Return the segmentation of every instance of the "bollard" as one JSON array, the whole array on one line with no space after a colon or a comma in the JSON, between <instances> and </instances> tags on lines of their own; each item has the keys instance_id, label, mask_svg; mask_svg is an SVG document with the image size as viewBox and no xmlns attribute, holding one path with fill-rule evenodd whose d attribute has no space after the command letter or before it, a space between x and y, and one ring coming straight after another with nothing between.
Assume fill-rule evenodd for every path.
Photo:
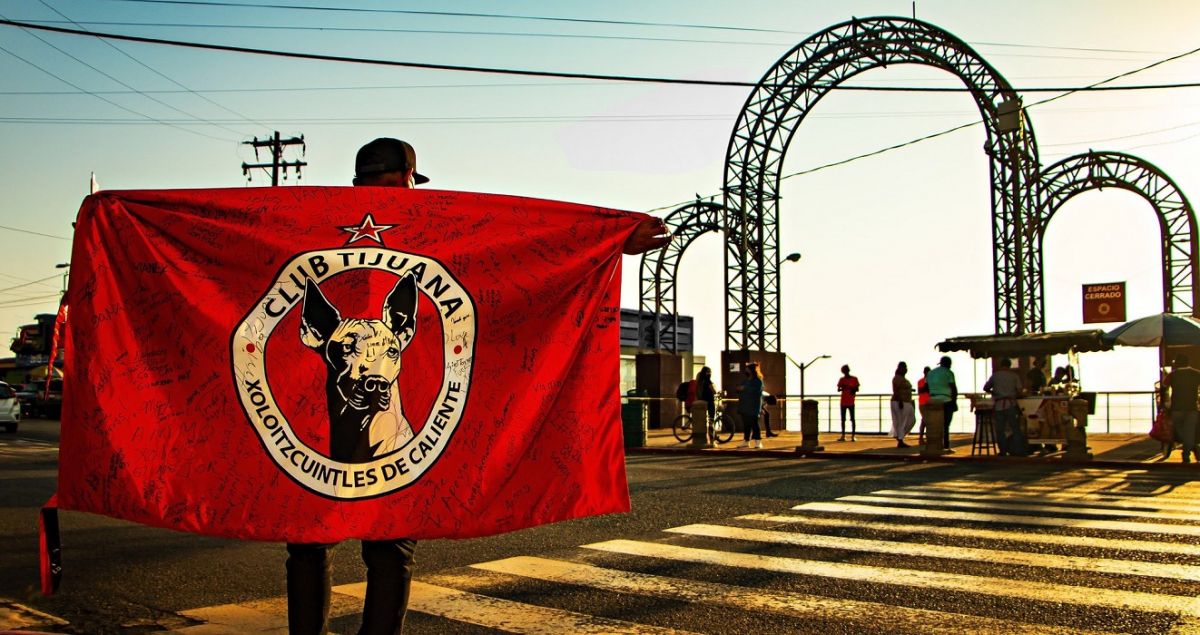
<instances>
[{"instance_id":1,"label":"bollard","mask_svg":"<svg viewBox=\"0 0 1200 635\"><path fill-rule=\"evenodd\" d=\"M696 400L689 406L688 413L692 422L692 428L691 447L698 448L711 448L716 446L711 440L707 414L707 402L702 400Z\"/></svg>"},{"instance_id":2,"label":"bollard","mask_svg":"<svg viewBox=\"0 0 1200 635\"><path fill-rule=\"evenodd\" d=\"M796 448L796 452L804 455L814 452L824 451L824 447L819 444L819 415L818 404L816 400L804 399L801 404L801 422L802 444Z\"/></svg>"},{"instance_id":3,"label":"bollard","mask_svg":"<svg viewBox=\"0 0 1200 635\"><path fill-rule=\"evenodd\" d=\"M927 403L921 406L921 414L925 427L925 443L920 453L924 456L941 456L946 452L943 448L944 426L944 402L937 399L932 399Z\"/></svg>"},{"instance_id":4,"label":"bollard","mask_svg":"<svg viewBox=\"0 0 1200 635\"><path fill-rule=\"evenodd\" d=\"M1092 453L1088 452L1086 433L1087 420L1090 407L1089 401L1082 399L1072 399L1067 406L1072 421L1064 425L1066 441L1066 456L1073 459L1089 460L1093 458Z\"/></svg>"}]
</instances>

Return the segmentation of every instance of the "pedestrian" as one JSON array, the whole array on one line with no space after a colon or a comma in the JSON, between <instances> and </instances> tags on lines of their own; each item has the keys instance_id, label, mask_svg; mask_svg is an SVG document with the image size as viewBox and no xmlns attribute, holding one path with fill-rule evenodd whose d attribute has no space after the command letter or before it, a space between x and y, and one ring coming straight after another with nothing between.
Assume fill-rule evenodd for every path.
<instances>
[{"instance_id":1,"label":"pedestrian","mask_svg":"<svg viewBox=\"0 0 1200 635\"><path fill-rule=\"evenodd\" d=\"M898 448L906 448L910 446L904 442L905 436L910 432L915 423L914 405L912 398L912 383L906 378L907 368L906 362L900 361L892 381L892 395L890 405L893 424L891 432L891 436L896 439Z\"/></svg>"},{"instance_id":2,"label":"pedestrian","mask_svg":"<svg viewBox=\"0 0 1200 635\"><path fill-rule=\"evenodd\" d=\"M770 425L770 411L768 407L772 407L778 405L778 398L768 392L763 391L763 400L764 406L762 410L762 415L764 432L767 437L774 437L779 435L772 431Z\"/></svg>"},{"instance_id":3,"label":"pedestrian","mask_svg":"<svg viewBox=\"0 0 1200 635\"><path fill-rule=\"evenodd\" d=\"M922 376L918 381L917 385L918 403L918 413L928 403L930 399L927 382L927 378L931 368L927 366L922 369ZM923 445L925 432L925 422L923 414L921 418L919 440Z\"/></svg>"},{"instance_id":4,"label":"pedestrian","mask_svg":"<svg viewBox=\"0 0 1200 635\"><path fill-rule=\"evenodd\" d=\"M1197 391L1200 387L1200 371L1189 366L1189 358L1185 355L1181 354L1176 356L1171 372L1167 379L1167 385L1169 392L1169 409L1174 431L1174 439L1180 443L1183 463L1191 463L1193 458L1200 462L1200 454L1197 454L1196 441L1197 426L1200 416L1197 405Z\"/></svg>"},{"instance_id":5,"label":"pedestrian","mask_svg":"<svg viewBox=\"0 0 1200 635\"><path fill-rule=\"evenodd\" d=\"M715 419L716 388L712 380L712 370L706 366L699 371L694 379L680 387L681 392L679 396L684 403L685 412L694 401L700 400L705 402L709 421Z\"/></svg>"},{"instance_id":6,"label":"pedestrian","mask_svg":"<svg viewBox=\"0 0 1200 635\"><path fill-rule=\"evenodd\" d=\"M931 401L940 401L943 405L944 420L943 449L950 453L954 452L950 446L950 427L953 415L957 408L957 397L958 393L955 376L951 370L952 361L949 356L943 356L940 360L938 366L930 371L926 378Z\"/></svg>"},{"instance_id":7,"label":"pedestrian","mask_svg":"<svg viewBox=\"0 0 1200 635\"><path fill-rule=\"evenodd\" d=\"M851 374L849 365L842 365L841 370L843 377L838 380L837 389L840 394L841 435L838 441L845 441L846 420L848 413L851 423L851 431L850 442L856 441L855 397L860 387L859 380Z\"/></svg>"},{"instance_id":8,"label":"pedestrian","mask_svg":"<svg viewBox=\"0 0 1200 635\"><path fill-rule=\"evenodd\" d=\"M757 449L763 448L759 419L762 407L763 381L761 371L758 364L750 361L746 368L747 377L741 387L737 409L742 421L744 442L739 448L748 448L753 447Z\"/></svg>"},{"instance_id":9,"label":"pedestrian","mask_svg":"<svg viewBox=\"0 0 1200 635\"><path fill-rule=\"evenodd\" d=\"M368 570L362 622L358 635L395 635L401 632L408 603L416 542L410 539L399 538L390 540L363 540L361 548L362 558ZM323 635L328 631L332 578L330 551L334 544L313 544L287 543L286 577L289 635ZM354 186L409 188L428 182L428 178L416 171L416 152L409 143L393 138L378 138L361 147L356 156ZM622 251L627 254L636 254L665 246L671 240L661 219L649 219L638 226L627 240Z\"/></svg>"},{"instance_id":10,"label":"pedestrian","mask_svg":"<svg viewBox=\"0 0 1200 635\"><path fill-rule=\"evenodd\" d=\"M1026 375L1028 395L1041 395L1047 384L1047 376L1045 370L1045 366L1048 361L1044 358L1039 357L1034 359L1033 365Z\"/></svg>"},{"instance_id":11,"label":"pedestrian","mask_svg":"<svg viewBox=\"0 0 1200 635\"><path fill-rule=\"evenodd\" d=\"M1020 394L1022 382L1020 377L1012 368L1011 359L1003 358L998 361L998 368L984 384L983 390L992 395L994 400L993 421L999 456L1023 456L1028 454L1027 441L1020 425L1020 409L1017 400Z\"/></svg>"}]
</instances>

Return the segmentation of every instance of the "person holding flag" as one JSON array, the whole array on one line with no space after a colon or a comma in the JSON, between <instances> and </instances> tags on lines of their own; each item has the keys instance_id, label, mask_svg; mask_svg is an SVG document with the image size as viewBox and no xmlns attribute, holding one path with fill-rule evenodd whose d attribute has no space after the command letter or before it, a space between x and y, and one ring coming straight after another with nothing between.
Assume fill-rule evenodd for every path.
<instances>
[{"instance_id":1,"label":"person holding flag","mask_svg":"<svg viewBox=\"0 0 1200 635\"><path fill-rule=\"evenodd\" d=\"M358 635L394 635L401 632L409 598L416 541L404 538L390 540L362 540L362 558L368 570L362 622ZM322 635L328 631L332 578L330 544L288 543L286 564L289 635ZM413 188L417 185L427 183L430 179L416 171L416 152L409 143L393 138L378 138L361 147L356 156L354 187ZM672 237L661 219L651 218L641 223L626 241L623 250L624 254L634 255L666 246Z\"/></svg>"}]
</instances>

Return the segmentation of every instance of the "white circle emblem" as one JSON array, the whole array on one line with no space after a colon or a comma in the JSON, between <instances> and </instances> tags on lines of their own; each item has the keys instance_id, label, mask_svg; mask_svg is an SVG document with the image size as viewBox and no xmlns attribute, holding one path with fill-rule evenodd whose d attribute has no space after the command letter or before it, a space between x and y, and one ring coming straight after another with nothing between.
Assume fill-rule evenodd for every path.
<instances>
[{"instance_id":1,"label":"white circle emblem","mask_svg":"<svg viewBox=\"0 0 1200 635\"><path fill-rule=\"evenodd\" d=\"M240 402L264 449L281 470L300 485L323 496L339 499L364 499L388 494L415 483L435 462L449 444L465 410L471 376L476 324L474 300L441 262L431 258L380 247L350 247L313 251L296 255L281 270L265 295L259 300L235 330L231 340L232 365ZM444 367L441 385L426 422L403 445L369 461L352 463L335 460L299 440L274 397L266 375L266 350L268 341L277 325L291 310L301 306L306 280L321 281L354 269L376 269L400 276L413 275L422 294L431 300L441 319Z\"/></svg>"}]
</instances>

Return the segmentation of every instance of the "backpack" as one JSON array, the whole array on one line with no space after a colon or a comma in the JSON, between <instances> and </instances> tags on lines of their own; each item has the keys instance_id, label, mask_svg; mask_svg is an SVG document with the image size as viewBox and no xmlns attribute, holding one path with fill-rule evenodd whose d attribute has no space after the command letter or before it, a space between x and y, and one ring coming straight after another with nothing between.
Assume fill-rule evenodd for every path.
<instances>
[{"instance_id":1,"label":"backpack","mask_svg":"<svg viewBox=\"0 0 1200 635\"><path fill-rule=\"evenodd\" d=\"M678 387L675 395L677 399L682 402L687 400L689 389L689 381L683 381Z\"/></svg>"},{"instance_id":2,"label":"backpack","mask_svg":"<svg viewBox=\"0 0 1200 635\"><path fill-rule=\"evenodd\" d=\"M778 401L777 397L769 393L764 392L763 397L764 403L769 406L773 406L777 405Z\"/></svg>"}]
</instances>

